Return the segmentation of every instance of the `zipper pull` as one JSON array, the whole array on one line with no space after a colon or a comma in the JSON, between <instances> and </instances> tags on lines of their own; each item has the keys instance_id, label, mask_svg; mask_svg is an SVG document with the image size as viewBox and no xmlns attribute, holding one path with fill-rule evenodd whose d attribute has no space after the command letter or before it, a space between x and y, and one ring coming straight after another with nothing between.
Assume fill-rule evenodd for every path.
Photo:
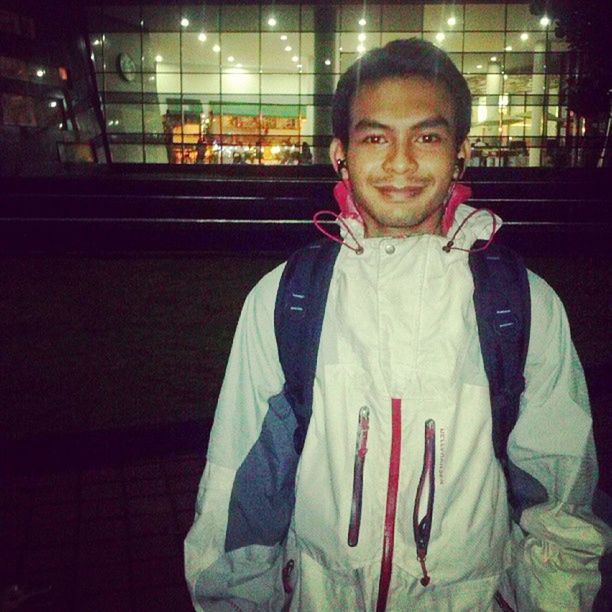
<instances>
[{"instance_id":1,"label":"zipper pull","mask_svg":"<svg viewBox=\"0 0 612 612\"><path fill-rule=\"evenodd\" d=\"M367 454L367 439L369 427L369 407L363 406L359 412L354 464L352 500L347 542L349 547L353 547L357 545L359 537L361 519L363 488L363 474L366 452Z\"/></svg>"},{"instance_id":2,"label":"zipper pull","mask_svg":"<svg viewBox=\"0 0 612 612\"><path fill-rule=\"evenodd\" d=\"M293 559L290 559L283 568L282 573L282 580L284 592L287 594L291 594L293 591L290 580L295 564Z\"/></svg>"},{"instance_id":3,"label":"zipper pull","mask_svg":"<svg viewBox=\"0 0 612 612\"><path fill-rule=\"evenodd\" d=\"M426 587L430 582L430 577L425 563L430 536L433 514L433 509L435 494L435 420L429 419L425 422L423 467L417 490L413 515L413 525L414 535L417 552L417 559L420 563L423 576L419 582ZM421 500L426 484L428 488L426 512L419 522L419 510Z\"/></svg>"},{"instance_id":4,"label":"zipper pull","mask_svg":"<svg viewBox=\"0 0 612 612\"><path fill-rule=\"evenodd\" d=\"M427 586L430 582L430 577L428 573L425 561L426 559L426 551L423 549L417 549L417 559L420 563L423 576L420 580L421 586Z\"/></svg>"}]
</instances>

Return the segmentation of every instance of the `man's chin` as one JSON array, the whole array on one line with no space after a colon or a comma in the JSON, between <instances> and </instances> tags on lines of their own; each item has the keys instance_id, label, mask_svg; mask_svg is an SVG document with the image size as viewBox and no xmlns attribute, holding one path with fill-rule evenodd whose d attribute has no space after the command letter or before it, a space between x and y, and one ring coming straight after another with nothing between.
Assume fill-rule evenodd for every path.
<instances>
[{"instance_id":1,"label":"man's chin","mask_svg":"<svg viewBox=\"0 0 612 612\"><path fill-rule=\"evenodd\" d=\"M384 236L402 236L428 234L441 234L441 225L442 213L441 211L429 216L388 216L380 215L375 218L364 217L367 237Z\"/></svg>"}]
</instances>

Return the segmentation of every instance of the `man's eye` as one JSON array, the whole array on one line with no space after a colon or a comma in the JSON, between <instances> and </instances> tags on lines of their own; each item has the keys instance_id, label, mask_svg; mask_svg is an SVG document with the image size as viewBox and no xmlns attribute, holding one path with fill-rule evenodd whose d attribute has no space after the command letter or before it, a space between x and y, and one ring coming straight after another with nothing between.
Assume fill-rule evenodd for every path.
<instances>
[{"instance_id":1,"label":"man's eye","mask_svg":"<svg viewBox=\"0 0 612 612\"><path fill-rule=\"evenodd\" d=\"M442 138L439 134L435 133L422 134L422 135L418 137L417 141L423 143L428 144L441 142Z\"/></svg>"},{"instance_id":2,"label":"man's eye","mask_svg":"<svg viewBox=\"0 0 612 612\"><path fill-rule=\"evenodd\" d=\"M366 143L373 144L382 144L386 142L384 136L380 135L370 135L365 137L363 141Z\"/></svg>"}]
</instances>

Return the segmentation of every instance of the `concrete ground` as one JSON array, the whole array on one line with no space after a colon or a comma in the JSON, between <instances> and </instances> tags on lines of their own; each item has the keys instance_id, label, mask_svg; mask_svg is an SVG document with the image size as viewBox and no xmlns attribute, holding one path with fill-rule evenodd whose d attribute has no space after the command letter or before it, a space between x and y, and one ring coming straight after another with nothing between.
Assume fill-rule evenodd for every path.
<instances>
[{"instance_id":1,"label":"concrete ground","mask_svg":"<svg viewBox=\"0 0 612 612\"><path fill-rule=\"evenodd\" d=\"M13 585L42 591L23 603L21 610L95 611L186 610L190 608L183 581L181 544L192 517L197 483L203 464L208 430L240 306L250 287L282 259L275 256L159 255L91 257L63 256L2 257L0 268L0 340L1 456L0 547L4 564L0 565L0 591ZM611 492L609 471L612 392L609 382L612 339L609 262L595 257L531 258L527 264L551 283L565 301L573 336L586 370L593 403L603 485Z\"/></svg>"}]
</instances>

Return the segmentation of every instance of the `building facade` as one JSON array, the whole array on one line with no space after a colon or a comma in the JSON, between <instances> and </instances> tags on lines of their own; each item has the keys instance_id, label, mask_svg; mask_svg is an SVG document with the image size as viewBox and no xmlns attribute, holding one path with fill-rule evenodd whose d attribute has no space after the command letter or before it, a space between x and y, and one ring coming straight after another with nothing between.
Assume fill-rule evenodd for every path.
<instances>
[{"instance_id":1,"label":"building facade","mask_svg":"<svg viewBox=\"0 0 612 612\"><path fill-rule=\"evenodd\" d=\"M556 38L549 17L531 15L528 2L386 2L273 3L255 2L161 4L140 3L92 5L87 11L91 50L114 161L154 163L241 163L292 164L325 161L330 135L330 101L338 76L365 51L394 39L414 37L428 40L446 50L468 81L473 97L472 135L474 144L474 164L490 166L563 166L573 164L567 140L580 132L579 121L569 115L564 99L563 83L572 65L566 43Z\"/></svg>"},{"instance_id":2,"label":"building facade","mask_svg":"<svg viewBox=\"0 0 612 612\"><path fill-rule=\"evenodd\" d=\"M3 138L31 142L23 131L44 129L58 132L46 139L50 150L56 137L60 161L166 164L299 164L326 163L331 134L330 115L332 94L340 74L369 49L395 39L415 37L427 40L447 51L468 82L473 96L472 131L473 165L492 167L564 167L584 165L585 151L602 146L590 137L584 120L568 110L567 83L578 67L566 42L556 37L554 24L547 15L532 15L529 2L516 0L443 2L407 0L386 2L339 0L326 2L245 0L239 1L79 0L80 13L71 53L83 49L77 71L57 56L57 41L45 21L57 19L56 33L73 23L60 19L51 9L26 11L20 7L33 5L33 0L25 0L0 13L0 46L0 110ZM91 95L75 101L74 85L89 80ZM40 49L35 55L23 49L22 42Z\"/></svg>"}]
</instances>

